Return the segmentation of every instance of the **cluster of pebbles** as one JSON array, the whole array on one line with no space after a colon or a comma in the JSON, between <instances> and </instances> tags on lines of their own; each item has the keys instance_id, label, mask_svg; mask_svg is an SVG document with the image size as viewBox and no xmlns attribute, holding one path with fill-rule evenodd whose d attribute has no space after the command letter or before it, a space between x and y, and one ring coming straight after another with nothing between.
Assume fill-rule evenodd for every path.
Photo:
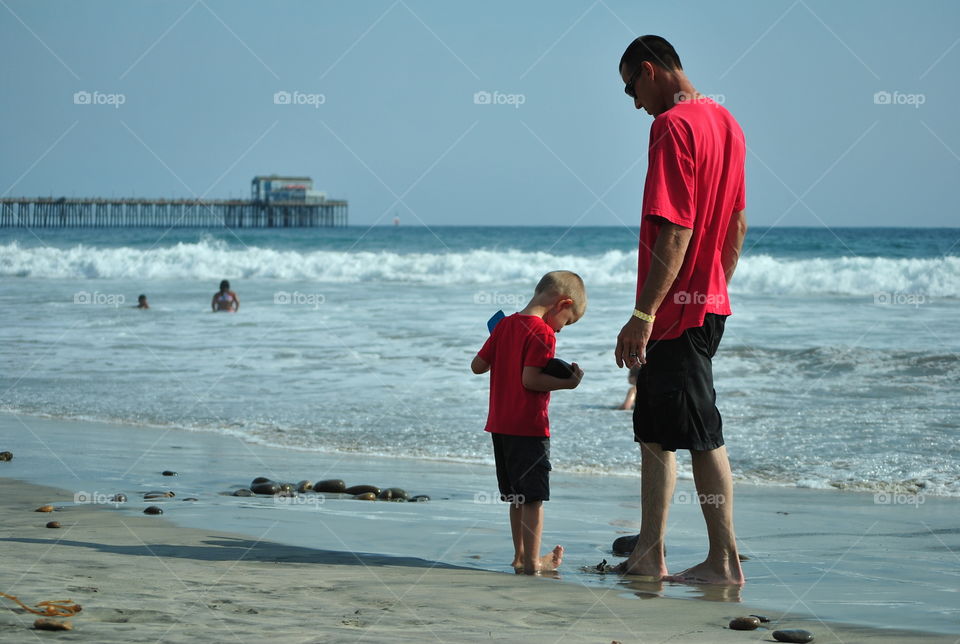
<instances>
[{"instance_id":1,"label":"cluster of pebbles","mask_svg":"<svg viewBox=\"0 0 960 644\"><path fill-rule=\"evenodd\" d=\"M308 480L303 480L296 484L274 481L266 477L256 477L249 486L235 490L231 495L240 497L271 496L279 498L294 497L301 495L325 495L329 495L333 498L344 498L369 501L420 502L430 501L430 497L426 495L411 495L405 490L398 487L382 488L372 485L356 485L348 487L342 479L329 479L314 483ZM143 501L166 501L177 497L173 490L152 490L142 493ZM114 504L127 503L129 499L126 494L116 493L109 497L108 502ZM148 515L162 515L164 510L158 505L148 505L142 512ZM44 513L51 512L61 509L50 505L44 505L34 511ZM46 524L46 528L58 528L62 527L59 521L51 521ZM161 474L165 476L178 476L176 471L164 470ZM181 501L190 502L199 501L196 497L186 497ZM2 456L10 452L0 452L0 460L4 460Z\"/></svg>"},{"instance_id":2,"label":"cluster of pebbles","mask_svg":"<svg viewBox=\"0 0 960 644\"><path fill-rule=\"evenodd\" d=\"M772 636L776 642L782 642L802 644L814 641L814 635L809 631L802 629L781 629L772 632ZM748 615L750 616L735 617L729 623L728 627L732 630L756 630L763 624L769 623L770 619L762 615Z\"/></svg>"},{"instance_id":3,"label":"cluster of pebbles","mask_svg":"<svg viewBox=\"0 0 960 644\"><path fill-rule=\"evenodd\" d=\"M430 497L426 495L409 495L406 490L398 487L383 488L373 485L364 484L349 486L342 479L326 479L315 483L309 480L303 480L298 483L279 482L265 477L256 477L249 486L233 491L233 496L257 496L294 497L298 495L311 494L333 495L333 498L348 498L367 501L424 502L429 501Z\"/></svg>"}]
</instances>

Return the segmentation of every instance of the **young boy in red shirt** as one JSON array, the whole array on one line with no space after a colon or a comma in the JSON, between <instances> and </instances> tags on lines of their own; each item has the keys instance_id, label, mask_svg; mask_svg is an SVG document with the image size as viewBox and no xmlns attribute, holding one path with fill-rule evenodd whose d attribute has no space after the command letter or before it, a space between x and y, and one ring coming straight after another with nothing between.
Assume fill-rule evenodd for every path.
<instances>
[{"instance_id":1,"label":"young boy in red shirt","mask_svg":"<svg viewBox=\"0 0 960 644\"><path fill-rule=\"evenodd\" d=\"M586 309L587 299L583 281L577 274L567 271L553 271L545 275L536 286L534 296L523 310L501 320L472 362L471 369L476 375L491 371L489 410L485 431L491 432L501 500L511 503L509 513L515 553L512 565L517 571L532 574L556 569L562 561L563 547L558 545L548 555L540 556L543 515L542 502L549 500L549 424L547 410L551 391L577 388L584 372L574 362L571 366L572 376L563 378L545 374L543 369L554 356L556 332L580 319Z\"/></svg>"}]
</instances>

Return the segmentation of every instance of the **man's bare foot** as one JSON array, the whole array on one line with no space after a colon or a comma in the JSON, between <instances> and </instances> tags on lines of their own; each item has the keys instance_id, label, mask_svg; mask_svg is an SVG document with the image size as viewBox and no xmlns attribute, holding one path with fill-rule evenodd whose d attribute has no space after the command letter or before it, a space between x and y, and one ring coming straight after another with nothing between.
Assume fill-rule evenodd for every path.
<instances>
[{"instance_id":1,"label":"man's bare foot","mask_svg":"<svg viewBox=\"0 0 960 644\"><path fill-rule=\"evenodd\" d=\"M641 566L631 566L629 560L625 560L616 566L612 568L612 572L639 577L644 581L658 581L662 579L665 573L656 572L650 575L647 569Z\"/></svg>"},{"instance_id":2,"label":"man's bare foot","mask_svg":"<svg viewBox=\"0 0 960 644\"><path fill-rule=\"evenodd\" d=\"M738 559L734 558L732 562L728 562L724 565L716 565L709 561L703 562L681 572L663 577L664 581L668 581L680 583L697 584L743 585L745 581Z\"/></svg>"},{"instance_id":3,"label":"man's bare foot","mask_svg":"<svg viewBox=\"0 0 960 644\"><path fill-rule=\"evenodd\" d=\"M634 551L626 561L620 563L613 571L623 574L637 575L653 579L658 580L668 574L663 558L654 554L651 550L641 550L641 554L636 554L640 547L635 547Z\"/></svg>"}]
</instances>

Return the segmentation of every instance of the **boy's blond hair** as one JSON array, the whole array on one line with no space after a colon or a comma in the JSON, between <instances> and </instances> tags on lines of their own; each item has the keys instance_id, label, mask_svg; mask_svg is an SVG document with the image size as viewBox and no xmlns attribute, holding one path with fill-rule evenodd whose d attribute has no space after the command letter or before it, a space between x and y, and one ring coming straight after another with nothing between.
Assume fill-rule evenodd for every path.
<instances>
[{"instance_id":1,"label":"boy's blond hair","mask_svg":"<svg viewBox=\"0 0 960 644\"><path fill-rule=\"evenodd\" d=\"M570 298L573 302L573 309L578 318L584 314L587 304L586 290L583 280L578 274L563 269L545 274L538 283L535 289L535 297L544 304L547 299L553 300L549 304L553 303L559 298Z\"/></svg>"}]
</instances>

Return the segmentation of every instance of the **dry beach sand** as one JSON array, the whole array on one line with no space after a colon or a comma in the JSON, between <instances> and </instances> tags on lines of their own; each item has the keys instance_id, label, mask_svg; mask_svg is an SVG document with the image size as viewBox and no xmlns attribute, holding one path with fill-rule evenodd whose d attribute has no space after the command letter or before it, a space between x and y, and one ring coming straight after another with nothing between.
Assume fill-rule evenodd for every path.
<instances>
[{"instance_id":1,"label":"dry beach sand","mask_svg":"<svg viewBox=\"0 0 960 644\"><path fill-rule=\"evenodd\" d=\"M45 600L70 599L82 605L71 632L50 633L32 630L35 617L3 599L0 614L0 642L31 642L55 638L77 642L275 642L406 641L613 642L772 642L771 630L744 632L725 628L730 618L755 612L742 604L657 598L643 601L621 589L597 589L546 579L471 570L420 560L295 547L217 531L177 527L161 516L131 516L99 506L74 504L71 492L0 478L0 504L4 518L0 534L0 589L32 605ZM957 642L955 637L886 631L798 620L781 619L779 626L808 628L816 633L816 642ZM37 513L33 510L47 503L61 508L54 513ZM50 519L62 523L60 530L44 527Z\"/></svg>"}]
</instances>

